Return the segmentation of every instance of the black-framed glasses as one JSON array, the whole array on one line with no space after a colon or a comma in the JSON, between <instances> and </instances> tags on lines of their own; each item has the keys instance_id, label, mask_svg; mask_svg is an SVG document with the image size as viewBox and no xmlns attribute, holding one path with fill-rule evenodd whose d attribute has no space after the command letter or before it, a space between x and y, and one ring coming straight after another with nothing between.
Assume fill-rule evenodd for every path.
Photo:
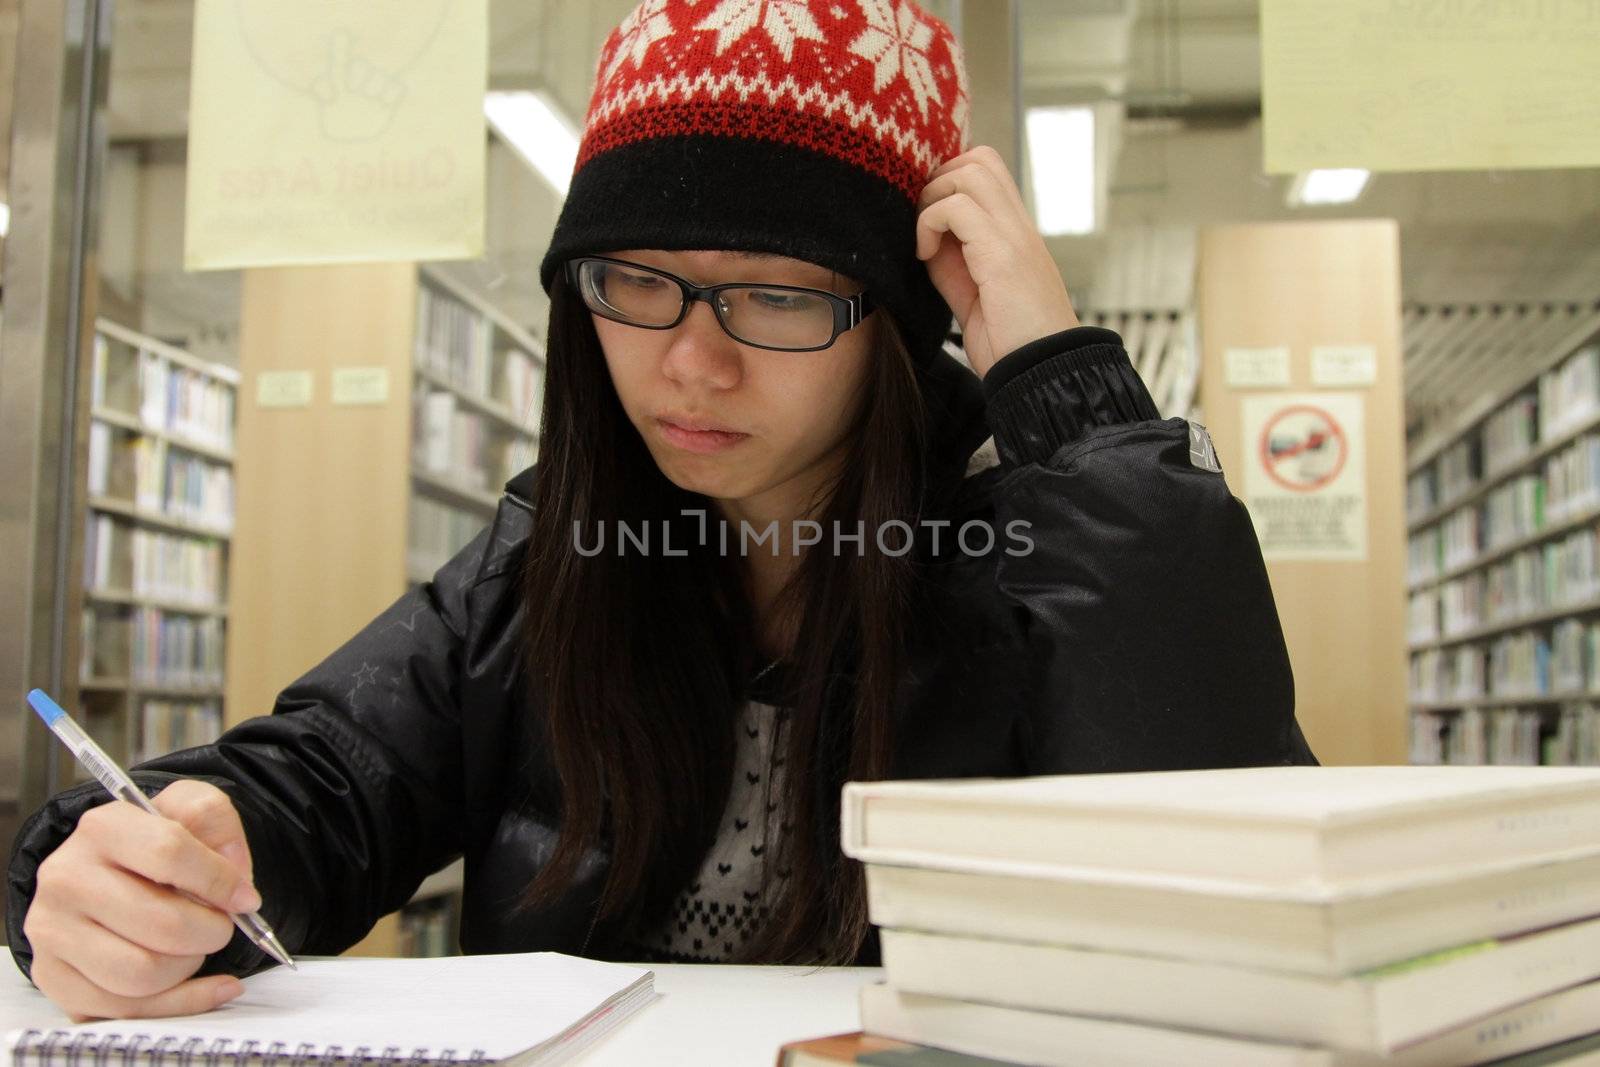
<instances>
[{"instance_id":1,"label":"black-framed glasses","mask_svg":"<svg viewBox=\"0 0 1600 1067\"><path fill-rule=\"evenodd\" d=\"M723 331L741 343L760 348L783 351L811 351L829 348L840 334L859 325L876 306L866 292L844 297L824 290L799 286L738 283L698 286L669 272L611 257L583 256L566 261L567 277L591 311L609 319L645 329L671 329L680 323L696 299L709 303Z\"/></svg>"}]
</instances>

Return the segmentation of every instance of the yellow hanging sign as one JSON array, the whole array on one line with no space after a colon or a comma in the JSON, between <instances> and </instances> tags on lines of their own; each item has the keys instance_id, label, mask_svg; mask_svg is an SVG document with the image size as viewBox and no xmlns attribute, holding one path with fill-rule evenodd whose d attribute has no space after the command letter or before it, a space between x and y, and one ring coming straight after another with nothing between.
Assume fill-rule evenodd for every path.
<instances>
[{"instance_id":1,"label":"yellow hanging sign","mask_svg":"<svg viewBox=\"0 0 1600 1067\"><path fill-rule=\"evenodd\" d=\"M197 0L195 7L186 201L185 266L189 270L314 263L474 258L483 254L486 126L482 107L487 83L487 0Z\"/></svg>"},{"instance_id":2,"label":"yellow hanging sign","mask_svg":"<svg viewBox=\"0 0 1600 1067\"><path fill-rule=\"evenodd\" d=\"M1375 171L1588 167L1600 165L1600 78L1595 73L1600 47L1600 0L1263 0L1261 7L1264 154L1266 173L1285 174L1320 168L1363 168Z\"/></svg>"}]
</instances>

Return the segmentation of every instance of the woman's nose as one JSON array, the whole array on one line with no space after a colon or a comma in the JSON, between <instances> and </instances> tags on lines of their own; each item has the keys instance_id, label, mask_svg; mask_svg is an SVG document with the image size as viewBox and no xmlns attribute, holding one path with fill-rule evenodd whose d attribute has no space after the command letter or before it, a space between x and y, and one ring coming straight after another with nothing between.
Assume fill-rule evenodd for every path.
<instances>
[{"instance_id":1,"label":"woman's nose","mask_svg":"<svg viewBox=\"0 0 1600 1067\"><path fill-rule=\"evenodd\" d=\"M676 380L704 380L715 387L729 388L738 383L741 373L741 355L738 343L723 330L711 305L704 301L693 301L683 319L671 332L672 341L667 350L664 363L664 373Z\"/></svg>"}]
</instances>

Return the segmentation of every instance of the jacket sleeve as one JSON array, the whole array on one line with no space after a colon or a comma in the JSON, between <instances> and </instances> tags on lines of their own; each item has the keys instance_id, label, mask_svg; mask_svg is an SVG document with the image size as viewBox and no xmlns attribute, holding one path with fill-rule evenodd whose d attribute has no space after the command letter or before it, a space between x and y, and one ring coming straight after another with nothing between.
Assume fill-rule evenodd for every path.
<instances>
[{"instance_id":1,"label":"jacket sleeve","mask_svg":"<svg viewBox=\"0 0 1600 1067\"><path fill-rule=\"evenodd\" d=\"M1291 667L1261 551L1249 514L1208 460L1209 437L1200 437L1192 458L1190 424L1183 418L1162 419L1114 330L1081 326L1032 341L998 361L983 378L988 420L1001 463L993 498L998 543L997 582L1022 631L1029 679L1018 739L1029 774L1170 769L1316 762L1296 721Z\"/></svg>"},{"instance_id":2,"label":"jacket sleeve","mask_svg":"<svg viewBox=\"0 0 1600 1067\"><path fill-rule=\"evenodd\" d=\"M240 813L251 853L264 916L291 954L335 955L361 939L377 919L406 903L424 878L461 853L459 833L463 795L458 677L467 618L466 597L494 540L492 528L484 530L429 581L403 595L339 648L279 694L271 712L236 724L212 744L178 751L140 764L129 773L149 796L179 778L201 778L227 792ZM17 965L31 978L32 951L21 929L41 861L71 832L82 812L111 798L96 781L59 792L23 824L14 841L8 865L6 916L8 943ZM273 964L270 958L237 930L232 942L204 962L199 973L248 975Z\"/></svg>"}]
</instances>

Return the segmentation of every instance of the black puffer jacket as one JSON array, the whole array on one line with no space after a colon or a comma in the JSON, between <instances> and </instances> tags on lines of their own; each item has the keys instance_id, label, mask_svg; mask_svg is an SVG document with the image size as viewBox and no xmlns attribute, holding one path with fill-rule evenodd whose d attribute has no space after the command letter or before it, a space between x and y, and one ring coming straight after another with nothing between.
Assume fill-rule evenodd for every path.
<instances>
[{"instance_id":1,"label":"black puffer jacket","mask_svg":"<svg viewBox=\"0 0 1600 1067\"><path fill-rule=\"evenodd\" d=\"M933 419L935 497L951 522L930 572L948 609L915 634L899 721L896 778L994 776L1316 762L1297 726L1288 656L1256 536L1247 514L1182 418L1161 419L1113 331L1077 326L1008 353L983 380L942 352L922 382ZM554 778L539 749L536 709L513 678L520 613L513 579L529 531L531 468L509 483L494 521L428 583L406 594L278 697L271 714L243 721L213 743L140 764L133 776L152 795L179 775L210 781L230 794L243 819L267 918L292 954L337 954L360 939L378 918L406 903L426 875L465 855L461 946L467 953L552 950L605 958L616 941L590 921L605 857L597 854L562 902L542 913L513 917L506 906L552 853ZM91 782L56 795L21 827L8 863L7 933L15 961L28 974L32 954L21 927L40 863L107 792ZM200 973L252 974L271 962L239 933ZM983 556L962 551L952 533L974 518L995 530L996 546ZM1024 520L1030 551L1006 535ZM837 848L837 825L813 828ZM878 962L875 937L859 960Z\"/></svg>"}]
</instances>

